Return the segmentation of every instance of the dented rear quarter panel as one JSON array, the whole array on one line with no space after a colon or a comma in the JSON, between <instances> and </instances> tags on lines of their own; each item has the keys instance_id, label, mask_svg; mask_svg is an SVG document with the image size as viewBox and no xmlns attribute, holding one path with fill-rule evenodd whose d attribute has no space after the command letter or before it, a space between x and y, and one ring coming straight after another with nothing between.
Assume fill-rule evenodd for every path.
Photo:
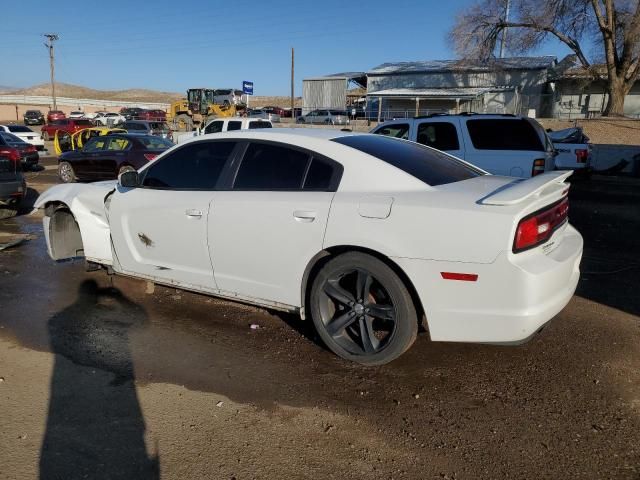
<instances>
[{"instance_id":1,"label":"dented rear quarter panel","mask_svg":"<svg viewBox=\"0 0 640 480\"><path fill-rule=\"evenodd\" d=\"M115 189L116 181L106 181L86 184L67 184L54 186L39 196L34 206L39 209L43 209L51 204L61 203L67 206L74 216L79 227L82 239L85 256L88 260L107 265L113 264L108 217L105 207L105 197ZM46 229L49 223L45 216L44 226Z\"/></svg>"}]
</instances>

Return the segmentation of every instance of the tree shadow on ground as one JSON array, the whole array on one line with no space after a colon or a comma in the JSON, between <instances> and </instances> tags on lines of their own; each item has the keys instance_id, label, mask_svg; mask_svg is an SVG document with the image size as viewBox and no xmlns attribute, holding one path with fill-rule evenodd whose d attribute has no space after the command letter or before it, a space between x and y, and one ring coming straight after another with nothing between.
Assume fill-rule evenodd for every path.
<instances>
[{"instance_id":1,"label":"tree shadow on ground","mask_svg":"<svg viewBox=\"0 0 640 480\"><path fill-rule=\"evenodd\" d=\"M94 280L86 280L80 285L77 300L70 306L52 316L48 323L49 338L55 360L51 381L50 401L45 435L41 449L40 479L70 479L81 478L104 479L159 479L159 459L148 454L145 443L145 424L136 391L134 369L129 341L129 332L146 324L148 319L143 308L124 297L119 290L112 288L99 288Z\"/></svg>"}]
</instances>

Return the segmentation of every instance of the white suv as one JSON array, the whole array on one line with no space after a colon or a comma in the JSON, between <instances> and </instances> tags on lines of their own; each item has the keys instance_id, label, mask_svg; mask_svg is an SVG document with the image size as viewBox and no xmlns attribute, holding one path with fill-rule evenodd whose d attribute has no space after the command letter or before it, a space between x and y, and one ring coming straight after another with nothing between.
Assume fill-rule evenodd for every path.
<instances>
[{"instance_id":1,"label":"white suv","mask_svg":"<svg viewBox=\"0 0 640 480\"><path fill-rule=\"evenodd\" d=\"M181 143L189 139L200 135L214 133L224 132L236 130L249 130L267 128L273 128L272 122L261 118L253 118L229 117L227 118L217 118L210 121L206 124L204 128L199 131L194 131L178 134L174 134L174 139L175 143Z\"/></svg>"},{"instance_id":2,"label":"white suv","mask_svg":"<svg viewBox=\"0 0 640 480\"><path fill-rule=\"evenodd\" d=\"M430 116L400 119L384 122L370 132L410 140L435 148L467 161L493 174L526 178L554 169L554 148L543 127L536 121L527 117L496 114L463 114L457 115L438 114Z\"/></svg>"}]
</instances>

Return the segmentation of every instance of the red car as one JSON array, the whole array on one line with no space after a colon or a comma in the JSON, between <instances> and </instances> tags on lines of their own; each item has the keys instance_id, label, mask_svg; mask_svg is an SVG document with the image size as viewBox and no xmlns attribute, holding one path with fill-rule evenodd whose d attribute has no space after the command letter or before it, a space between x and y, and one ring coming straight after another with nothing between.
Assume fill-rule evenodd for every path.
<instances>
[{"instance_id":1,"label":"red car","mask_svg":"<svg viewBox=\"0 0 640 480\"><path fill-rule=\"evenodd\" d=\"M261 110L266 111L264 112L275 114L280 116L283 117L287 116L288 111L283 108L275 106L265 106L267 107L262 107Z\"/></svg>"},{"instance_id":2,"label":"red car","mask_svg":"<svg viewBox=\"0 0 640 480\"><path fill-rule=\"evenodd\" d=\"M61 111L57 110L53 110L48 112L47 117L47 123L51 123L52 121L65 119L66 117L65 113Z\"/></svg>"},{"instance_id":3,"label":"red car","mask_svg":"<svg viewBox=\"0 0 640 480\"><path fill-rule=\"evenodd\" d=\"M136 120L159 121L163 122L166 121L166 112L158 109L152 110L141 110L135 118Z\"/></svg>"},{"instance_id":4,"label":"red car","mask_svg":"<svg viewBox=\"0 0 640 480\"><path fill-rule=\"evenodd\" d=\"M59 120L55 120L46 125L41 128L41 136L45 141L54 139L56 131L61 131L72 134L80 130L94 126L90 120L86 119L63 119Z\"/></svg>"}]
</instances>

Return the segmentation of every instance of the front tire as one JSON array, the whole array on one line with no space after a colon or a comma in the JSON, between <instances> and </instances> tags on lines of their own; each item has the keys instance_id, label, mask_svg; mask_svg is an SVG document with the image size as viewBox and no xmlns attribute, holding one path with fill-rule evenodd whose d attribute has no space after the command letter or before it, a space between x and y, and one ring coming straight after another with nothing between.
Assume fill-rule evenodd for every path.
<instances>
[{"instance_id":1,"label":"front tire","mask_svg":"<svg viewBox=\"0 0 640 480\"><path fill-rule=\"evenodd\" d=\"M77 180L74 170L71 164L64 161L59 163L58 170L58 174L60 179L65 183L71 183Z\"/></svg>"},{"instance_id":2,"label":"front tire","mask_svg":"<svg viewBox=\"0 0 640 480\"><path fill-rule=\"evenodd\" d=\"M311 316L317 332L327 347L342 358L366 365L380 365L388 363L397 358L411 346L417 337L418 325L416 309L408 289L396 273L382 261L370 255L358 252L351 252L340 255L326 263L313 281L309 299Z\"/></svg>"}]
</instances>

